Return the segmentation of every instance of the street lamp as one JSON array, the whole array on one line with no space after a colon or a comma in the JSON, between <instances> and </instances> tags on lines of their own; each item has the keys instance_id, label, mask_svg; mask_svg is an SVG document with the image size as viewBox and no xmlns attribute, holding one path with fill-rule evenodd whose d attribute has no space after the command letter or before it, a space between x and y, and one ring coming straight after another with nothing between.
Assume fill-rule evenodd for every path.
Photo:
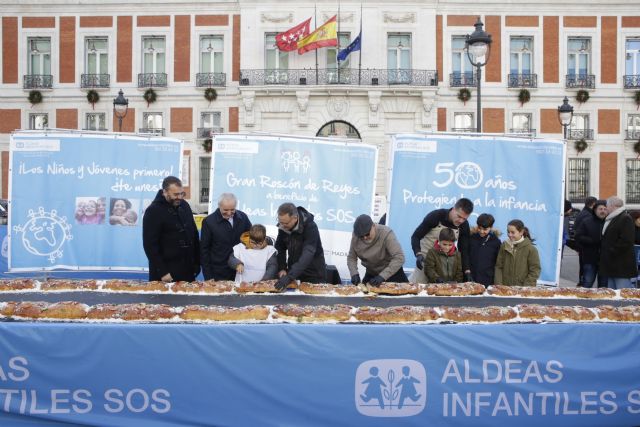
<instances>
[{"instance_id":1,"label":"street lamp","mask_svg":"<svg viewBox=\"0 0 640 427\"><path fill-rule=\"evenodd\" d=\"M491 35L483 30L483 24L479 16L477 21L474 25L476 30L470 35L466 34L465 49L472 66L476 67L477 85L477 132L481 133L481 67L487 64L490 52L490 48L492 40Z\"/></svg>"},{"instance_id":2,"label":"street lamp","mask_svg":"<svg viewBox=\"0 0 640 427\"><path fill-rule=\"evenodd\" d=\"M120 89L117 97L113 101L113 107L115 116L119 119L119 132L123 131L122 130L122 122L128 111L128 99L124 98L124 95L122 89Z\"/></svg>"},{"instance_id":3,"label":"street lamp","mask_svg":"<svg viewBox=\"0 0 640 427\"><path fill-rule=\"evenodd\" d=\"M565 96L562 105L558 107L558 119L563 128L563 133L564 139L567 139L567 127L571 124L573 113L574 108L569 103L568 97Z\"/></svg>"}]
</instances>

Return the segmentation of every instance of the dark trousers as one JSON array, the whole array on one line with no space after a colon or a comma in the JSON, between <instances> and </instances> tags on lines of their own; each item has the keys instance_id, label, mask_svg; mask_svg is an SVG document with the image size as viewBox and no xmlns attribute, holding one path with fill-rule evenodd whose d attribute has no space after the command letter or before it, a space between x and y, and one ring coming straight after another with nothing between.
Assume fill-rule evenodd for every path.
<instances>
[{"instance_id":1,"label":"dark trousers","mask_svg":"<svg viewBox=\"0 0 640 427\"><path fill-rule=\"evenodd\" d=\"M402 267L398 271L384 281L386 282L405 283L409 281ZM373 274L367 271L361 283L368 283L370 279L376 276L378 274Z\"/></svg>"}]
</instances>

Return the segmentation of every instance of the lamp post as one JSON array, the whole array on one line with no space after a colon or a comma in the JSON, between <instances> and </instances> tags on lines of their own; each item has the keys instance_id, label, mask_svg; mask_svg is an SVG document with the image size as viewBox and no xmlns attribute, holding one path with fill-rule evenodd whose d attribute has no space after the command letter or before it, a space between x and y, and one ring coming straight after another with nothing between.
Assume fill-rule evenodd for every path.
<instances>
[{"instance_id":1,"label":"lamp post","mask_svg":"<svg viewBox=\"0 0 640 427\"><path fill-rule=\"evenodd\" d=\"M563 128L563 133L564 139L567 139L567 127L571 124L573 113L574 108L569 103L568 97L565 96L562 105L558 106L558 119Z\"/></svg>"},{"instance_id":2,"label":"lamp post","mask_svg":"<svg viewBox=\"0 0 640 427\"><path fill-rule=\"evenodd\" d=\"M480 133L482 131L481 126L481 67L487 64L490 52L490 48L492 40L491 35L483 30L483 24L479 16L477 21L474 25L476 30L470 35L466 34L465 49L472 66L476 67L477 85L477 132Z\"/></svg>"},{"instance_id":3,"label":"lamp post","mask_svg":"<svg viewBox=\"0 0 640 427\"><path fill-rule=\"evenodd\" d=\"M120 89L117 97L113 101L114 115L118 118L119 122L119 132L123 131L122 130L122 122L128 111L128 99L124 98L124 95L122 89Z\"/></svg>"}]
</instances>

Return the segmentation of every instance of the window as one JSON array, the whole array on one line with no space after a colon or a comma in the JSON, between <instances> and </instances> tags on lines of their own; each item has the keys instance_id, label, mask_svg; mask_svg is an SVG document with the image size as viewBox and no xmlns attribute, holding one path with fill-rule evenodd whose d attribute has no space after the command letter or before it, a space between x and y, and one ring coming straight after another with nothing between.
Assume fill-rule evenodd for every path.
<instances>
[{"instance_id":1,"label":"window","mask_svg":"<svg viewBox=\"0 0 640 427\"><path fill-rule=\"evenodd\" d=\"M633 38L631 39L627 39L625 45L625 74L631 76L633 75L636 76L640 75L640 38Z\"/></svg>"},{"instance_id":2,"label":"window","mask_svg":"<svg viewBox=\"0 0 640 427\"><path fill-rule=\"evenodd\" d=\"M28 51L28 75L51 75L51 45L50 38L36 37L28 38L29 53Z\"/></svg>"},{"instance_id":3,"label":"window","mask_svg":"<svg viewBox=\"0 0 640 427\"><path fill-rule=\"evenodd\" d=\"M411 34L389 34L387 41L387 54L388 84L407 84L411 82Z\"/></svg>"},{"instance_id":4,"label":"window","mask_svg":"<svg viewBox=\"0 0 640 427\"><path fill-rule=\"evenodd\" d=\"M569 126L569 133L568 137L575 140L580 139L593 139L593 131L590 127L590 119L588 114L574 114L571 122Z\"/></svg>"},{"instance_id":5,"label":"window","mask_svg":"<svg viewBox=\"0 0 640 427\"><path fill-rule=\"evenodd\" d=\"M106 130L106 113L86 113L86 125L85 130Z\"/></svg>"},{"instance_id":6,"label":"window","mask_svg":"<svg viewBox=\"0 0 640 427\"><path fill-rule=\"evenodd\" d=\"M143 73L146 74L165 73L165 37L143 37L142 41L143 49Z\"/></svg>"},{"instance_id":7,"label":"window","mask_svg":"<svg viewBox=\"0 0 640 427\"><path fill-rule=\"evenodd\" d=\"M162 113L143 113L143 129L141 129L141 133L150 133L164 135L163 118Z\"/></svg>"},{"instance_id":8,"label":"window","mask_svg":"<svg viewBox=\"0 0 640 427\"><path fill-rule=\"evenodd\" d=\"M455 132L473 132L476 130L474 120L474 113L454 113L454 126L452 130Z\"/></svg>"},{"instance_id":9,"label":"window","mask_svg":"<svg viewBox=\"0 0 640 427\"><path fill-rule=\"evenodd\" d=\"M344 121L336 120L325 124L317 133L316 136L323 137L336 136L341 137L345 137L355 139L362 139L357 129L349 123Z\"/></svg>"},{"instance_id":10,"label":"window","mask_svg":"<svg viewBox=\"0 0 640 427\"><path fill-rule=\"evenodd\" d=\"M568 43L568 56L567 71L570 76L587 76L590 72L591 39L587 38L569 38Z\"/></svg>"},{"instance_id":11,"label":"window","mask_svg":"<svg viewBox=\"0 0 640 427\"><path fill-rule=\"evenodd\" d=\"M568 161L568 197L571 202L585 203L583 202L590 194L590 159L569 158Z\"/></svg>"},{"instance_id":12,"label":"window","mask_svg":"<svg viewBox=\"0 0 640 427\"><path fill-rule=\"evenodd\" d=\"M200 178L200 203L209 203L209 196L210 188L209 181L210 177L211 157L199 157L200 166L199 164L200 172L199 176Z\"/></svg>"},{"instance_id":13,"label":"window","mask_svg":"<svg viewBox=\"0 0 640 427\"><path fill-rule=\"evenodd\" d=\"M284 83L286 84L288 80L288 75L286 71L288 70L288 61L289 57L288 52L280 51L277 47L275 40L276 33L269 33L265 35L265 62L266 66L265 79L266 84Z\"/></svg>"},{"instance_id":14,"label":"window","mask_svg":"<svg viewBox=\"0 0 640 427\"><path fill-rule=\"evenodd\" d=\"M338 34L338 47L330 47L326 49L327 75L327 83L338 83L337 62L337 55L340 50L346 48L350 43L350 33L344 33L342 32ZM348 70L350 67L350 55L344 61L340 61L339 66L341 72L340 77L340 83L349 83L350 79L350 74ZM343 74L341 71L346 69Z\"/></svg>"},{"instance_id":15,"label":"window","mask_svg":"<svg viewBox=\"0 0 640 427\"><path fill-rule=\"evenodd\" d=\"M198 138L210 138L212 135L212 133L222 133L223 131L221 124L221 112L202 112L200 116L200 127L198 133Z\"/></svg>"},{"instance_id":16,"label":"window","mask_svg":"<svg viewBox=\"0 0 640 427\"><path fill-rule=\"evenodd\" d=\"M452 39L452 72L456 77L460 77L464 76L471 80L473 73L473 68L465 50L465 37L461 36L454 36Z\"/></svg>"},{"instance_id":17,"label":"window","mask_svg":"<svg viewBox=\"0 0 640 427\"><path fill-rule=\"evenodd\" d=\"M86 52L85 70L87 74L108 74L108 40L105 38L87 38L85 46Z\"/></svg>"},{"instance_id":18,"label":"window","mask_svg":"<svg viewBox=\"0 0 640 427\"><path fill-rule=\"evenodd\" d=\"M531 125L532 121L531 114L527 113L514 113L512 117L512 122L511 133L519 133L528 134L532 133Z\"/></svg>"},{"instance_id":19,"label":"window","mask_svg":"<svg viewBox=\"0 0 640 427\"><path fill-rule=\"evenodd\" d=\"M640 139L640 114L629 114L627 120L627 126L626 133L627 131L626 139L632 140L636 140Z\"/></svg>"},{"instance_id":20,"label":"window","mask_svg":"<svg viewBox=\"0 0 640 427\"><path fill-rule=\"evenodd\" d=\"M205 35L200 38L200 73L219 73L223 72L223 56L224 40L222 36Z\"/></svg>"},{"instance_id":21,"label":"window","mask_svg":"<svg viewBox=\"0 0 640 427\"><path fill-rule=\"evenodd\" d=\"M533 37L512 37L510 43L510 74L531 74L533 69Z\"/></svg>"},{"instance_id":22,"label":"window","mask_svg":"<svg viewBox=\"0 0 640 427\"><path fill-rule=\"evenodd\" d=\"M36 113L34 114L29 114L29 130L35 130L44 129L48 128L48 113Z\"/></svg>"},{"instance_id":23,"label":"window","mask_svg":"<svg viewBox=\"0 0 640 427\"><path fill-rule=\"evenodd\" d=\"M640 203L640 159L626 159L626 203Z\"/></svg>"}]
</instances>

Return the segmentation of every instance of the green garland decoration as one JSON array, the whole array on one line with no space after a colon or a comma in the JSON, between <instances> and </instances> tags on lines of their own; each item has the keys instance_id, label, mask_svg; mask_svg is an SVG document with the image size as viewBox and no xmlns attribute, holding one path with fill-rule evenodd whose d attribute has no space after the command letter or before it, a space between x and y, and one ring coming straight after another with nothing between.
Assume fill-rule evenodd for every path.
<instances>
[{"instance_id":1,"label":"green garland decoration","mask_svg":"<svg viewBox=\"0 0 640 427\"><path fill-rule=\"evenodd\" d=\"M156 102L157 98L157 94L156 93L152 88L148 88L145 92L143 96L143 98L147 103L147 108L152 103Z\"/></svg>"},{"instance_id":2,"label":"green garland decoration","mask_svg":"<svg viewBox=\"0 0 640 427\"><path fill-rule=\"evenodd\" d=\"M203 139L202 145L203 149L207 152L211 152L212 150L212 138L208 138L204 140Z\"/></svg>"},{"instance_id":3,"label":"green garland decoration","mask_svg":"<svg viewBox=\"0 0 640 427\"><path fill-rule=\"evenodd\" d=\"M87 93L87 101L92 104L92 109L95 109L95 103L99 102L100 98L99 94L97 91L93 90L89 90Z\"/></svg>"},{"instance_id":4,"label":"green garland decoration","mask_svg":"<svg viewBox=\"0 0 640 427\"><path fill-rule=\"evenodd\" d=\"M29 102L33 105L32 106L40 103L43 101L43 97L41 92L37 90L31 90L29 93L28 98Z\"/></svg>"},{"instance_id":5,"label":"green garland decoration","mask_svg":"<svg viewBox=\"0 0 640 427\"><path fill-rule=\"evenodd\" d=\"M581 153L585 151L588 147L588 144L584 138L582 138L580 139L575 141L574 146L575 150L576 148L577 153Z\"/></svg>"},{"instance_id":6,"label":"green garland decoration","mask_svg":"<svg viewBox=\"0 0 640 427\"><path fill-rule=\"evenodd\" d=\"M640 90L634 93L634 101L637 107L637 111L640 107Z\"/></svg>"},{"instance_id":7,"label":"green garland decoration","mask_svg":"<svg viewBox=\"0 0 640 427\"><path fill-rule=\"evenodd\" d=\"M589 92L586 90L581 89L581 90L578 91L576 95L576 100L581 104L586 102L589 100L590 96Z\"/></svg>"},{"instance_id":8,"label":"green garland decoration","mask_svg":"<svg viewBox=\"0 0 640 427\"><path fill-rule=\"evenodd\" d=\"M465 88L461 88L458 93L457 98L461 101L466 105L466 103L471 97L471 93L469 89Z\"/></svg>"},{"instance_id":9,"label":"green garland decoration","mask_svg":"<svg viewBox=\"0 0 640 427\"><path fill-rule=\"evenodd\" d=\"M633 146L633 149L636 154L638 154L639 159L640 157L640 140L639 140L635 142Z\"/></svg>"},{"instance_id":10,"label":"green garland decoration","mask_svg":"<svg viewBox=\"0 0 640 427\"><path fill-rule=\"evenodd\" d=\"M521 89L519 92L518 96L518 100L521 104L521 107L526 103L530 101L531 95L529 90L525 89Z\"/></svg>"},{"instance_id":11,"label":"green garland decoration","mask_svg":"<svg viewBox=\"0 0 640 427\"><path fill-rule=\"evenodd\" d=\"M205 99L209 102L209 104L217 99L217 91L213 88L207 88L206 90L205 88L204 95Z\"/></svg>"}]
</instances>

